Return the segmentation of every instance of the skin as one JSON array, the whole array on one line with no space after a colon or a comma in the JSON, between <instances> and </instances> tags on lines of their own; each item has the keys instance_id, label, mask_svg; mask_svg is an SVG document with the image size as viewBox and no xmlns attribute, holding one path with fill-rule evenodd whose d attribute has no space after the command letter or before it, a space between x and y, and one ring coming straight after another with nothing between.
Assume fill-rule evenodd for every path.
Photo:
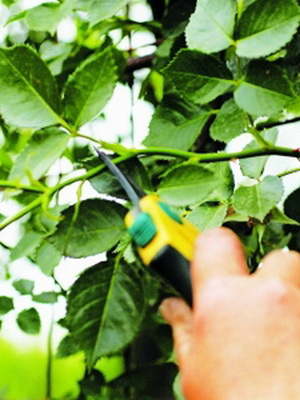
<instances>
[{"instance_id":1,"label":"skin","mask_svg":"<svg viewBox=\"0 0 300 400\"><path fill-rule=\"evenodd\" d=\"M182 390L187 400L300 400L300 256L298 252L277 250L270 253L264 258L262 267L254 275L249 276L242 246L237 236L231 231L225 228L218 228L200 235L196 244L194 260L191 266L194 305L193 310L180 298L171 298L164 301L160 309L163 316L172 327L173 331L175 350L181 375Z\"/></svg>"}]
</instances>

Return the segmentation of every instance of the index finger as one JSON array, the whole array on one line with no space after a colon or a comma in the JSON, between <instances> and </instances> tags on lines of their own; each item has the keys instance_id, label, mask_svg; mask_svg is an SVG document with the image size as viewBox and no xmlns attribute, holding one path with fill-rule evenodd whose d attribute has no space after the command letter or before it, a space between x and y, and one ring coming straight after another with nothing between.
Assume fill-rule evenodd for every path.
<instances>
[{"instance_id":1,"label":"index finger","mask_svg":"<svg viewBox=\"0 0 300 400\"><path fill-rule=\"evenodd\" d=\"M195 250L195 255L191 265L191 272L192 278L193 292L195 295L205 281L211 278L229 275L248 275L248 270L245 259L244 251L241 243L238 237L229 228L217 228L200 234L197 240Z\"/></svg>"}]
</instances>

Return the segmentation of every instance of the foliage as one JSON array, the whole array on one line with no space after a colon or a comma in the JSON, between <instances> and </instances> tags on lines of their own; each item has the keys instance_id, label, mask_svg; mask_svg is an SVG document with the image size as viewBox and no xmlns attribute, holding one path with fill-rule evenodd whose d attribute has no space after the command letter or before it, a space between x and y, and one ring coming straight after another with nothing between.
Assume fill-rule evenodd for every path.
<instances>
[{"instance_id":1,"label":"foliage","mask_svg":"<svg viewBox=\"0 0 300 400\"><path fill-rule=\"evenodd\" d=\"M0 126L1 130L0 185L4 200L19 205L16 214L0 217L0 229L4 231L12 224L18 225L22 234L16 246L9 248L4 235L1 244L11 263L25 257L53 281L55 289L38 292L33 278L14 280L7 266L7 279L11 280L11 290L32 300L33 307L17 310L16 323L26 334L38 334L43 326L40 310L65 299L67 304L66 316L58 322L69 332L57 350L60 358L82 351L85 358L86 370L79 385L79 399L170 399L181 398L178 382L176 366L173 362L171 332L158 314L157 306L173 289L142 266L126 232L123 219L131 205L116 181L95 156L94 146L111 151L113 160L146 192L157 192L164 201L173 206L202 231L216 226L225 225L236 231L244 244L250 271L254 271L265 254L276 247L300 248L299 188L289 196L284 191L283 176L299 171L300 149L275 145L281 125L298 121L300 117L299 81L299 6L296 0L113 0L80 0L44 1L31 9L21 8L21 1L2 0L1 8L8 14L0 51ZM132 90L140 88L140 98L154 108L148 134L141 145L132 148L125 137L114 143L104 142L105 132L100 129L93 135L91 126L106 117L106 106L115 92L122 85ZM70 287L65 289L56 277L56 268L64 257L80 259L105 253L107 260L90 264ZM295 168L271 175L266 168L271 155L294 158ZM124 366L119 376L109 380L101 363L115 356L122 357ZM12 296L0 296L0 313L5 325L6 314L12 315L15 305ZM252 138L242 150L230 153L225 146L246 132ZM74 37L65 42L58 33L66 18L74 29ZM141 32L148 35L152 47L147 56L143 53L144 43L135 47L135 39ZM132 11L137 5L146 8L152 17L142 20L134 17ZM76 185L77 200L67 201L65 189ZM233 163L237 163L244 178L236 180L233 176ZM23 36L16 38L13 29L18 25ZM45 397L51 397L50 383ZM69 165L65 170L58 169L63 164Z\"/></svg>"}]
</instances>

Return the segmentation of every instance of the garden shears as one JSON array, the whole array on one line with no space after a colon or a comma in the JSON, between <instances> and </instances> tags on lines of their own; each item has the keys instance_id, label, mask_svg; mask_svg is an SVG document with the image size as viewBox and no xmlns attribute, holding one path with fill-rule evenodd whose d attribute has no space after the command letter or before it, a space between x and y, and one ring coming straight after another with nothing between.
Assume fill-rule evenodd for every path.
<instances>
[{"instance_id":1,"label":"garden shears","mask_svg":"<svg viewBox=\"0 0 300 400\"><path fill-rule=\"evenodd\" d=\"M192 225L189 221L182 217L168 205L160 200L156 194L147 194L142 191L131 178L126 176L110 159L106 154L96 149L98 155L112 173L115 176L133 204L132 208L125 216L125 224L129 233L137 247L137 249L142 261L145 265L155 269L163 278L167 280L187 302L190 305L192 305L192 293L190 271L190 262L193 256L193 249L196 238L199 234L198 229Z\"/></svg>"}]
</instances>

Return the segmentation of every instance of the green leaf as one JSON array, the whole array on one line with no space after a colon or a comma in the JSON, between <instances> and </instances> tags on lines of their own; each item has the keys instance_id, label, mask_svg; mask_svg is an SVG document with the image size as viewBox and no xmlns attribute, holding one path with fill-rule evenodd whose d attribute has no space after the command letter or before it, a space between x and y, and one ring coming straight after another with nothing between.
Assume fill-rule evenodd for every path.
<instances>
[{"instance_id":1,"label":"green leaf","mask_svg":"<svg viewBox=\"0 0 300 400\"><path fill-rule=\"evenodd\" d=\"M272 211L270 216L272 221L272 222L276 222L287 225L300 225L299 221L298 223L295 219L290 218L279 209L280 208L275 207Z\"/></svg>"},{"instance_id":2,"label":"green leaf","mask_svg":"<svg viewBox=\"0 0 300 400\"><path fill-rule=\"evenodd\" d=\"M132 180L137 186L146 191L151 191L152 187L150 179L146 169L141 162L137 159L131 159L117 165L125 175L131 178ZM112 175L111 171L104 171L91 179L90 181L93 187L100 193L111 195L119 198L128 199L127 195L121 187L119 182L116 177ZM97 156L92 162L92 166L96 166L99 165L99 159Z\"/></svg>"},{"instance_id":3,"label":"green leaf","mask_svg":"<svg viewBox=\"0 0 300 400\"><path fill-rule=\"evenodd\" d=\"M143 288L143 281L135 265L113 263L108 262L95 265L83 273L72 287L68 299L67 315L66 319L68 328L79 346L86 353L88 366L92 367L100 357L117 353L130 343L138 332L144 316L145 306Z\"/></svg>"},{"instance_id":4,"label":"green leaf","mask_svg":"<svg viewBox=\"0 0 300 400\"><path fill-rule=\"evenodd\" d=\"M33 295L31 299L35 302L47 304L53 304L57 302L58 297L58 293L54 292L44 292L37 295Z\"/></svg>"},{"instance_id":5,"label":"green leaf","mask_svg":"<svg viewBox=\"0 0 300 400\"><path fill-rule=\"evenodd\" d=\"M232 98L223 104L215 120L211 126L210 131L210 136L215 140L227 143L234 138L240 135L247 130L247 128L249 125L249 119L246 113L237 106Z\"/></svg>"},{"instance_id":6,"label":"green leaf","mask_svg":"<svg viewBox=\"0 0 300 400\"><path fill-rule=\"evenodd\" d=\"M1 93L0 100L0 112L5 120L10 124L22 127L32 127L37 128L59 123L61 120L58 114L60 109L60 102L55 81L44 63L30 47L21 45L13 47L0 49L0 89Z\"/></svg>"},{"instance_id":7,"label":"green leaf","mask_svg":"<svg viewBox=\"0 0 300 400\"><path fill-rule=\"evenodd\" d=\"M70 138L68 135L57 128L53 127L54 128L48 128L37 132L33 135L24 149L18 156L9 174L9 180L16 181L23 184L30 184L31 179L39 180L62 154L67 146Z\"/></svg>"},{"instance_id":8,"label":"green leaf","mask_svg":"<svg viewBox=\"0 0 300 400\"><path fill-rule=\"evenodd\" d=\"M197 104L204 104L213 100L220 95L229 90L232 85L232 77L230 72L225 65L213 56L203 54L197 51L185 50L181 50L170 64L164 69L164 73L171 79L178 92L187 99Z\"/></svg>"},{"instance_id":9,"label":"green leaf","mask_svg":"<svg viewBox=\"0 0 300 400\"><path fill-rule=\"evenodd\" d=\"M206 122L210 115L209 111L204 110L190 102L185 100L174 94L170 94L165 96L161 104L156 108L150 124L150 132L143 143L147 146L160 146L184 150L189 150L200 134Z\"/></svg>"},{"instance_id":10,"label":"green leaf","mask_svg":"<svg viewBox=\"0 0 300 400\"><path fill-rule=\"evenodd\" d=\"M230 166L229 162L220 162L216 163L213 163L206 165L207 169L214 173L214 176L219 179L219 183L216 187L207 198L207 201L215 201L226 202L231 196L233 192L234 188L234 180L232 172Z\"/></svg>"},{"instance_id":11,"label":"green leaf","mask_svg":"<svg viewBox=\"0 0 300 400\"><path fill-rule=\"evenodd\" d=\"M43 236L44 235L38 232L30 231L24 234L24 235L17 244L11 251L10 257L11 261L13 261L19 258L28 256L32 254L32 253L42 240Z\"/></svg>"},{"instance_id":12,"label":"green leaf","mask_svg":"<svg viewBox=\"0 0 300 400\"><path fill-rule=\"evenodd\" d=\"M113 16L123 7L130 1L128 0L84 0L85 4L87 2L89 19L93 25L105 19L107 19Z\"/></svg>"},{"instance_id":13,"label":"green leaf","mask_svg":"<svg viewBox=\"0 0 300 400\"><path fill-rule=\"evenodd\" d=\"M81 202L79 209L78 215L76 215L75 206L69 207L63 214L64 219L58 224L57 231L52 235L47 240L54 245L62 254L76 258L84 257L101 253L110 249L118 242L125 230L124 219L126 210L118 204L109 201L97 199L92 199Z\"/></svg>"},{"instance_id":14,"label":"green leaf","mask_svg":"<svg viewBox=\"0 0 300 400\"><path fill-rule=\"evenodd\" d=\"M76 343L72 335L68 334L62 339L58 347L56 355L57 358L61 358L68 357L77 353L81 350L80 349Z\"/></svg>"},{"instance_id":15,"label":"green leaf","mask_svg":"<svg viewBox=\"0 0 300 400\"><path fill-rule=\"evenodd\" d=\"M162 21L162 25L164 36L169 39L176 37L182 34L188 23L189 17L195 9L196 2L195 0L191 0L187 2L186 0L179 0L174 3L170 3L168 7L167 12Z\"/></svg>"},{"instance_id":16,"label":"green leaf","mask_svg":"<svg viewBox=\"0 0 300 400\"><path fill-rule=\"evenodd\" d=\"M5 296L0 296L0 315L3 315L7 313L13 309L14 308L13 299L9 297Z\"/></svg>"},{"instance_id":17,"label":"green leaf","mask_svg":"<svg viewBox=\"0 0 300 400\"><path fill-rule=\"evenodd\" d=\"M259 157L244 159L240 160L240 165L243 175L256 179L260 178L264 170L267 161L270 156L263 156ZM270 143L275 144L276 140L277 140L278 132L277 128L273 128L261 133L261 136ZM254 149L259 149L260 147L256 141L257 140L252 140L245 148L245 150Z\"/></svg>"},{"instance_id":18,"label":"green leaf","mask_svg":"<svg viewBox=\"0 0 300 400\"><path fill-rule=\"evenodd\" d=\"M69 57L73 47L71 43L54 43L50 41L44 41L39 48L39 52L41 57L46 63L51 72L54 76L58 75L62 72L63 68L64 61Z\"/></svg>"},{"instance_id":19,"label":"green leaf","mask_svg":"<svg viewBox=\"0 0 300 400\"><path fill-rule=\"evenodd\" d=\"M252 61L249 65L245 78L239 85L234 94L235 100L239 107L245 111L256 116L268 116L276 113L280 111L292 100L293 92L291 86L291 84L284 73L280 68L269 62L263 61Z\"/></svg>"},{"instance_id":20,"label":"green leaf","mask_svg":"<svg viewBox=\"0 0 300 400\"><path fill-rule=\"evenodd\" d=\"M283 192L283 186L280 178L273 176L267 176L260 182L251 186L241 186L235 191L233 199L233 206L237 212L262 221L271 210L281 199Z\"/></svg>"},{"instance_id":21,"label":"green leaf","mask_svg":"<svg viewBox=\"0 0 300 400\"><path fill-rule=\"evenodd\" d=\"M182 393L180 378L180 374L177 374L177 375L174 381L173 385L173 389L174 395L176 400L185 400Z\"/></svg>"},{"instance_id":22,"label":"green leaf","mask_svg":"<svg viewBox=\"0 0 300 400\"><path fill-rule=\"evenodd\" d=\"M101 52L93 55L85 60L75 71L71 76L66 84L64 102L65 113L66 119L72 123L76 128L88 122L97 116L112 96L117 80L116 68L113 51L110 47Z\"/></svg>"},{"instance_id":23,"label":"green leaf","mask_svg":"<svg viewBox=\"0 0 300 400\"><path fill-rule=\"evenodd\" d=\"M25 279L21 279L13 282L13 286L20 294L25 295L32 294L32 292L34 288L34 282L30 280Z\"/></svg>"},{"instance_id":24,"label":"green leaf","mask_svg":"<svg viewBox=\"0 0 300 400\"><path fill-rule=\"evenodd\" d=\"M158 190L158 193L162 200L171 205L182 206L187 206L187 205L200 203L206 201L209 196L221 182L218 176L214 175L214 173L206 168L196 165L185 165L176 167L166 174L161 183Z\"/></svg>"},{"instance_id":25,"label":"green leaf","mask_svg":"<svg viewBox=\"0 0 300 400\"><path fill-rule=\"evenodd\" d=\"M41 243L41 244L38 248L35 257L35 261L37 265L41 268L42 272L46 275L51 276L55 267L58 265L62 257L62 255L60 251L56 249L56 247L48 241L46 240Z\"/></svg>"},{"instance_id":26,"label":"green leaf","mask_svg":"<svg viewBox=\"0 0 300 400\"><path fill-rule=\"evenodd\" d=\"M225 204L219 204L215 205L207 204L203 204L195 209L188 215L187 219L201 231L204 231L216 227L218 227L222 225L226 216L228 206Z\"/></svg>"},{"instance_id":27,"label":"green leaf","mask_svg":"<svg viewBox=\"0 0 300 400\"><path fill-rule=\"evenodd\" d=\"M240 57L253 58L257 58L271 54L277 51L289 42L297 30L300 18L299 7L295 0L257 0L246 9L239 22L238 28L237 53Z\"/></svg>"},{"instance_id":28,"label":"green leaf","mask_svg":"<svg viewBox=\"0 0 300 400\"><path fill-rule=\"evenodd\" d=\"M35 308L31 308L22 311L18 314L17 321L17 323L20 329L26 333L35 335L40 333L41 323L40 317L36 309Z\"/></svg>"},{"instance_id":29,"label":"green leaf","mask_svg":"<svg viewBox=\"0 0 300 400\"><path fill-rule=\"evenodd\" d=\"M26 12L25 20L27 24L31 30L40 31L47 31L53 34L57 28L58 24L63 18L67 17L68 13L71 9L71 4L66 2L62 4L48 3L44 3L30 9Z\"/></svg>"},{"instance_id":30,"label":"green leaf","mask_svg":"<svg viewBox=\"0 0 300 400\"><path fill-rule=\"evenodd\" d=\"M186 38L189 49L190 48L199 50L205 53L211 53L220 51L225 49L234 43L232 37L235 23L236 9L237 9L236 0L198 0L195 12L191 17L188 25L186 29Z\"/></svg>"}]
</instances>

